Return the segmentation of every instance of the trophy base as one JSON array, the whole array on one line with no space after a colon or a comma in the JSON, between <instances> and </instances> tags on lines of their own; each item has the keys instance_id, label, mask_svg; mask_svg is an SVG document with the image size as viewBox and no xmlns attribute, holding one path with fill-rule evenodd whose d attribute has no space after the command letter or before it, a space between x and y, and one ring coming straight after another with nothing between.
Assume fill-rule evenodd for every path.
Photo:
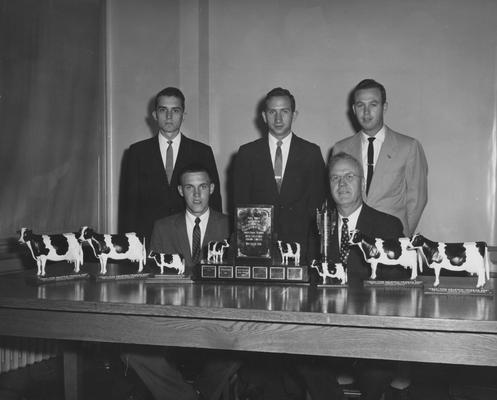
<instances>
[{"instance_id":1,"label":"trophy base","mask_svg":"<svg viewBox=\"0 0 497 400\"><path fill-rule=\"evenodd\" d=\"M326 283L324 284L317 284L316 287L319 288L348 288L348 284L347 283L343 284L339 283Z\"/></svg>"},{"instance_id":2,"label":"trophy base","mask_svg":"<svg viewBox=\"0 0 497 400\"><path fill-rule=\"evenodd\" d=\"M210 264L201 264L199 280L219 280L256 283L262 282L267 283L308 284L309 280L307 266L282 265L240 265Z\"/></svg>"},{"instance_id":3,"label":"trophy base","mask_svg":"<svg viewBox=\"0 0 497 400\"><path fill-rule=\"evenodd\" d=\"M90 279L90 274L86 273L74 273L74 274L54 276L46 276L44 277L35 275L34 277L29 277L30 281L31 281L37 285L40 285L50 283L62 282L78 280L86 279Z\"/></svg>"},{"instance_id":4,"label":"trophy base","mask_svg":"<svg viewBox=\"0 0 497 400\"><path fill-rule=\"evenodd\" d=\"M188 276L181 274L156 274L151 276L146 279L145 283L193 283L193 281L190 276Z\"/></svg>"},{"instance_id":5,"label":"trophy base","mask_svg":"<svg viewBox=\"0 0 497 400\"><path fill-rule=\"evenodd\" d=\"M135 280L146 279L150 277L152 275L149 273L135 273L133 274L128 274L106 275L94 275L93 278L96 282L105 281L114 281Z\"/></svg>"},{"instance_id":6,"label":"trophy base","mask_svg":"<svg viewBox=\"0 0 497 400\"><path fill-rule=\"evenodd\" d=\"M443 287L437 287L424 288L424 294L436 294L451 295L474 296L485 296L494 297L494 291L490 289L477 288Z\"/></svg>"},{"instance_id":7,"label":"trophy base","mask_svg":"<svg viewBox=\"0 0 497 400\"><path fill-rule=\"evenodd\" d=\"M423 281L419 280L364 280L363 285L365 287L385 287L406 288L419 288L423 287Z\"/></svg>"}]
</instances>

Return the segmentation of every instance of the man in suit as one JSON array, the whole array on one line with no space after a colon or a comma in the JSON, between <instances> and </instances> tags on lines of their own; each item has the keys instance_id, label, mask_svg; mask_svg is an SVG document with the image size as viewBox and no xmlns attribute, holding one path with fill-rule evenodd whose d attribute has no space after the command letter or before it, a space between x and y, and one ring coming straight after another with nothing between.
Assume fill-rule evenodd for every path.
<instances>
[{"instance_id":1,"label":"man in suit","mask_svg":"<svg viewBox=\"0 0 497 400\"><path fill-rule=\"evenodd\" d=\"M155 107L152 115L158 126L158 133L155 137L135 143L129 149L123 171L120 231L134 231L141 235L149 242L154 222L159 219L185 210L185 205L177 189L179 181L179 172L187 165L193 162L204 164L208 170L215 188L210 200L210 204L213 209L221 211L222 207L217 168L211 147L188 138L179 131L185 114L185 97L179 89L172 87L168 87L159 92L155 99Z\"/></svg>"},{"instance_id":2,"label":"man in suit","mask_svg":"<svg viewBox=\"0 0 497 400\"><path fill-rule=\"evenodd\" d=\"M349 232L354 229L358 229L363 233L374 238L388 239L402 237L402 224L397 217L375 210L363 202L362 195L365 183L361 164L353 156L342 152L331 157L329 161L329 178L331 195L336 205L338 216L337 224L331 239L331 260L336 263L340 262L346 266L348 274L348 281L350 286L358 286L363 279L369 278L370 270L357 246L349 247ZM322 360L317 360L313 363L305 363L296 367L303 377L313 400L320 400L343 399L343 395L331 371L342 368L344 363L350 369L350 361L332 359L329 364ZM353 367L362 394L361 399L374 400L379 400L388 387L392 379L395 366L388 362L372 360L359 360L354 363Z\"/></svg>"},{"instance_id":3,"label":"man in suit","mask_svg":"<svg viewBox=\"0 0 497 400\"><path fill-rule=\"evenodd\" d=\"M210 197L214 192L215 186L210 177L208 169L198 164L190 164L179 174L180 184L177 189L186 204L186 211L161 219L155 223L152 237L151 250L163 253L181 253L185 258L185 268L190 272L200 259L202 245L211 240L220 241L229 237L228 217L209 208ZM179 400L193 400L200 399L218 400L224 388L240 366L240 362L228 355L216 355L198 350L194 352L195 368L200 370L194 386L187 382L176 365L181 363L188 354L167 349L163 353L138 347L136 350L130 349L123 357L124 362L135 370L156 400L169 398Z\"/></svg>"},{"instance_id":4,"label":"man in suit","mask_svg":"<svg viewBox=\"0 0 497 400\"><path fill-rule=\"evenodd\" d=\"M297 115L294 96L287 89L275 88L266 95L262 117L268 127L268 136L241 146L236 157L234 176L234 199L236 205L253 204L269 204L274 206L275 214L275 231L277 239L288 242L295 241L301 243L301 256L305 261L307 252L309 259L314 254L317 241L315 237L316 231L314 220L316 208L321 206L325 197L325 167L320 147L295 135L292 131L292 124Z\"/></svg>"},{"instance_id":5,"label":"man in suit","mask_svg":"<svg viewBox=\"0 0 497 400\"><path fill-rule=\"evenodd\" d=\"M415 139L392 130L384 124L383 118L388 106L385 88L379 83L371 79L365 79L354 88L352 109L361 127L361 131L351 137L346 138L336 143L333 148L333 154L343 152L353 155L357 160L361 160L364 170L366 182L363 192L364 201L371 207L398 217L402 221L404 236L411 236L415 231L427 201L427 176L428 170L426 158L421 144Z\"/></svg>"}]
</instances>

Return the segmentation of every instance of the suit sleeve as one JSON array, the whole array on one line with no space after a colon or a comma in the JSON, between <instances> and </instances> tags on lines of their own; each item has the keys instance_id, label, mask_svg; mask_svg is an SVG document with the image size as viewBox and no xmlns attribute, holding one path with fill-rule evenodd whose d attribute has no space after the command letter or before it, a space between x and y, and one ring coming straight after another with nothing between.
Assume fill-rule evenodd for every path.
<instances>
[{"instance_id":1,"label":"suit sleeve","mask_svg":"<svg viewBox=\"0 0 497 400\"><path fill-rule=\"evenodd\" d=\"M407 234L411 236L415 231L427 202L428 195L427 182L428 167L426 158L421 144L415 139L410 150L406 166L406 203L408 223L408 227L406 227Z\"/></svg>"},{"instance_id":2,"label":"suit sleeve","mask_svg":"<svg viewBox=\"0 0 497 400\"><path fill-rule=\"evenodd\" d=\"M209 204L213 209L217 211L222 212L222 201L220 184L218 172L215 160L213 153L212 148L209 147L206 163L206 167L208 168L212 175L213 182L215 183L215 188L213 193L210 198Z\"/></svg>"},{"instance_id":3,"label":"suit sleeve","mask_svg":"<svg viewBox=\"0 0 497 400\"><path fill-rule=\"evenodd\" d=\"M132 145L128 150L126 155L123 167L120 204L120 217L119 230L122 232L130 232L136 230L138 217L136 211L139 207L138 200L139 187L138 160L137 153Z\"/></svg>"}]
</instances>

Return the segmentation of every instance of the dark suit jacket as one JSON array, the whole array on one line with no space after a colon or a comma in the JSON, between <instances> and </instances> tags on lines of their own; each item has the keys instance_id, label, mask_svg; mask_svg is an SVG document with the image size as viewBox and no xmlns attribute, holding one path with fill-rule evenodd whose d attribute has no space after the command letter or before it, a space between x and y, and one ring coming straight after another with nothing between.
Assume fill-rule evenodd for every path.
<instances>
[{"instance_id":1,"label":"dark suit jacket","mask_svg":"<svg viewBox=\"0 0 497 400\"><path fill-rule=\"evenodd\" d=\"M144 235L149 242L154 222L159 219L185 210L185 204L178 192L179 174L184 167L191 163L200 163L210 171L211 177L216 187L210 198L211 207L216 210L222 211L221 199L218 174L215 161L211 147L202 143L190 139L182 135L181 141L172 177L172 181L169 185L160 152L158 136L134 144L130 147L127 156L127 161L123 171L120 231L126 232L135 231L140 235Z\"/></svg>"},{"instance_id":2,"label":"dark suit jacket","mask_svg":"<svg viewBox=\"0 0 497 400\"><path fill-rule=\"evenodd\" d=\"M181 212L157 221L154 226L150 246L151 250L162 253L175 253L182 254L185 259L185 266L189 274L193 266L189 241L187 234L185 213ZM205 257L205 253L206 247L209 241L220 241L229 238L229 220L228 216L211 209L207 226L202 245L203 256Z\"/></svg>"},{"instance_id":3,"label":"dark suit jacket","mask_svg":"<svg viewBox=\"0 0 497 400\"><path fill-rule=\"evenodd\" d=\"M358 219L356 228L367 236L384 239L402 237L403 227L401 222L397 217L375 210L364 203ZM361 281L370 277L371 271L370 267L365 261L362 253L358 246L352 246L347 262L349 283ZM332 261L339 262L338 228L334 230L332 237ZM403 278L394 273L389 276L383 273L383 279ZM378 277L382 276L380 269L378 269Z\"/></svg>"},{"instance_id":4,"label":"dark suit jacket","mask_svg":"<svg viewBox=\"0 0 497 400\"><path fill-rule=\"evenodd\" d=\"M316 145L293 135L280 193L275 180L267 136L255 141L241 146L236 157L234 180L234 199L236 205L259 204L269 204L274 206L275 212L275 229L278 239L285 241L298 241L301 245L302 258L306 260L306 249L310 250L307 258L314 256L317 247L315 219L316 208L321 207L325 197L326 189L325 166L320 148Z\"/></svg>"}]
</instances>

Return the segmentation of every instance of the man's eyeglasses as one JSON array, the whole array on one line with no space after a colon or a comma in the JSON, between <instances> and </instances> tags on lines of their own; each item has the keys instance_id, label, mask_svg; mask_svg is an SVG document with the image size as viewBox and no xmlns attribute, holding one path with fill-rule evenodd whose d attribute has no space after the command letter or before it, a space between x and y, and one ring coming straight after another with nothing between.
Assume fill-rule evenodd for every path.
<instances>
[{"instance_id":1,"label":"man's eyeglasses","mask_svg":"<svg viewBox=\"0 0 497 400\"><path fill-rule=\"evenodd\" d=\"M348 174L340 175L331 175L330 178L330 182L333 184L337 184L343 179L344 179L346 183L352 183L353 179L357 177L357 178L361 178L362 176L351 173L346 173Z\"/></svg>"}]
</instances>

